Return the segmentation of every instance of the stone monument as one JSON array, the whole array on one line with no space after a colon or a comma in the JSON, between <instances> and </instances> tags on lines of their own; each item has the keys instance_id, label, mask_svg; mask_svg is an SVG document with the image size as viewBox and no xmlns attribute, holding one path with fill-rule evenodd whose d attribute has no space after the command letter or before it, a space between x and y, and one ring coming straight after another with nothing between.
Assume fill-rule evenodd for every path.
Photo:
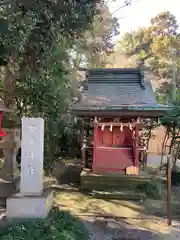
<instances>
[{"instance_id":1,"label":"stone monument","mask_svg":"<svg viewBox=\"0 0 180 240\"><path fill-rule=\"evenodd\" d=\"M44 120L41 118L22 118L22 129L21 152L21 171L20 192L7 199L7 218L46 218L50 211L52 207L53 203L53 194L52 190L48 189L43 189L43 169L44 147Z\"/></svg>"}]
</instances>

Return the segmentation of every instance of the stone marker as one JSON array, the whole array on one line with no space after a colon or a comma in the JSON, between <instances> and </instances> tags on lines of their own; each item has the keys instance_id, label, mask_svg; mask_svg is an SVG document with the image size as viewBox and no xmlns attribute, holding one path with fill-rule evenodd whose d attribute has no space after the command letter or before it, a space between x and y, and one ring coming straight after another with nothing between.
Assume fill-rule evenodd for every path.
<instances>
[{"instance_id":1,"label":"stone marker","mask_svg":"<svg viewBox=\"0 0 180 240\"><path fill-rule=\"evenodd\" d=\"M22 118L22 132L21 155L21 172L20 193L14 195L10 198L7 199L7 217L17 217L15 218L21 217L30 218L28 217L42 218L46 218L51 209L53 204L53 192L50 190L43 190L43 169L44 147L44 120L41 118Z\"/></svg>"},{"instance_id":2,"label":"stone marker","mask_svg":"<svg viewBox=\"0 0 180 240\"><path fill-rule=\"evenodd\" d=\"M22 121L22 128L21 159L21 176L20 189L20 193L24 195L32 195L41 194L43 191L43 168L44 146L44 120L41 118L23 118Z\"/></svg>"}]
</instances>

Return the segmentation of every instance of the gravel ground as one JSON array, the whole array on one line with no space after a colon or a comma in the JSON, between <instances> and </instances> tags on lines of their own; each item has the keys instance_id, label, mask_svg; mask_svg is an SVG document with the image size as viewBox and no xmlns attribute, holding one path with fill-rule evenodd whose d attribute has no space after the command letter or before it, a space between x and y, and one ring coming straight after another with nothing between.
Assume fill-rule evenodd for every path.
<instances>
[{"instance_id":1,"label":"gravel ground","mask_svg":"<svg viewBox=\"0 0 180 240\"><path fill-rule=\"evenodd\" d=\"M128 226L125 228L118 227L118 223L115 223L115 221L108 226L107 222L104 224L94 221L89 221L91 222L84 221L85 225L89 232L90 236L89 240L153 240L175 240L180 239L180 223L178 222L172 222L172 226L167 233L168 234L158 234L146 229L141 229L137 227L132 226Z\"/></svg>"},{"instance_id":2,"label":"gravel ground","mask_svg":"<svg viewBox=\"0 0 180 240\"><path fill-rule=\"evenodd\" d=\"M130 226L125 229L122 229L120 226L119 228L117 223L114 223L116 222L110 224L107 223L103 225L103 224L96 223L96 220L94 223L90 222L85 222L85 225L89 232L90 236L90 240L150 240L155 239L157 235L154 233L150 231L143 229L138 229L131 227Z\"/></svg>"}]
</instances>

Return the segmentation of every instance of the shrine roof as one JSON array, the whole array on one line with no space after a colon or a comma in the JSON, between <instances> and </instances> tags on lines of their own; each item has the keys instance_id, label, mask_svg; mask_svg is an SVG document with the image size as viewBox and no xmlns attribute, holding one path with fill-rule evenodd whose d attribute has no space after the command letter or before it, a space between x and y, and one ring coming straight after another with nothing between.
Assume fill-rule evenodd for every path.
<instances>
[{"instance_id":1,"label":"shrine roof","mask_svg":"<svg viewBox=\"0 0 180 240\"><path fill-rule=\"evenodd\" d=\"M144 76L140 68L128 68L124 69L114 68L103 68L99 69L88 69L86 72L86 79L84 83L84 89L80 99L74 104L73 109L77 114L88 111L113 111L111 110L118 111L126 110L131 111L163 111L167 110L167 106L157 104L155 96L150 82L144 79Z\"/></svg>"}]
</instances>

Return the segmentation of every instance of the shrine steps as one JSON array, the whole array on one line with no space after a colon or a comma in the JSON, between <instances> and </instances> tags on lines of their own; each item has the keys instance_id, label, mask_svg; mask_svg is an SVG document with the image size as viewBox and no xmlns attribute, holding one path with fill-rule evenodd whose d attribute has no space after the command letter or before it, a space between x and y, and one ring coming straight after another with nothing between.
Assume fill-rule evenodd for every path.
<instances>
[{"instance_id":1,"label":"shrine steps","mask_svg":"<svg viewBox=\"0 0 180 240\"><path fill-rule=\"evenodd\" d=\"M141 200L145 200L147 197L145 193L139 192L132 190L116 191L95 191L93 190L90 195L95 198L102 199L120 200L130 200L134 201Z\"/></svg>"},{"instance_id":2,"label":"shrine steps","mask_svg":"<svg viewBox=\"0 0 180 240\"><path fill-rule=\"evenodd\" d=\"M153 179L152 176L140 176L142 175L136 176L132 176L121 174L94 174L88 170L84 169L81 174L81 186L83 189L101 191L121 191L130 190L134 191L140 184L156 182L158 180Z\"/></svg>"}]
</instances>

